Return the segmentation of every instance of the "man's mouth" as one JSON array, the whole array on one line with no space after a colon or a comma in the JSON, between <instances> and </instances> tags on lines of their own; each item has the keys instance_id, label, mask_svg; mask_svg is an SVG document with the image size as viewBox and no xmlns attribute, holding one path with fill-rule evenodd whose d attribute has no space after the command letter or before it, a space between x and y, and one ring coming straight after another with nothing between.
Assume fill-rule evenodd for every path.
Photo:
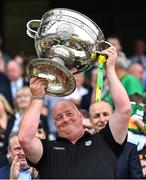
<instances>
[{"instance_id":1,"label":"man's mouth","mask_svg":"<svg viewBox=\"0 0 146 180\"><path fill-rule=\"evenodd\" d=\"M106 124L102 124L98 125L98 127L104 127L105 125Z\"/></svg>"}]
</instances>

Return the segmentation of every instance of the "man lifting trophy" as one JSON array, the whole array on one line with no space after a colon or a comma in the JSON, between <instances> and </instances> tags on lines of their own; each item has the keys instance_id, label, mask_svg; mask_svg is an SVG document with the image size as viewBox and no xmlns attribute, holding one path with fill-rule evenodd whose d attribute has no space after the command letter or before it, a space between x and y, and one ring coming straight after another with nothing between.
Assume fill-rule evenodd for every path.
<instances>
[{"instance_id":1,"label":"man lifting trophy","mask_svg":"<svg viewBox=\"0 0 146 180\"><path fill-rule=\"evenodd\" d=\"M35 39L35 46L38 58L29 61L27 67L27 73L30 80L30 89L32 96L32 100L29 107L22 118L20 125L18 139L30 166L35 167L38 172L40 179L116 179L117 160L123 149L126 142L127 132L130 115L130 102L125 89L118 78L115 71L115 65L117 58L117 53L116 49L104 40L104 36L101 30L92 20L80 13L73 10L61 8L57 8L46 12L40 20L32 20L27 23L27 34ZM40 140L36 135L42 111L44 97L46 94L54 96L65 96L71 94L74 90L76 86L74 78L74 74L82 72L93 66L97 62L98 64L98 70L96 102L100 102L104 68L104 63L106 66L106 73L109 86L113 99L115 105L115 109L111 116L110 120L104 129L97 133L91 134L86 131L83 125L83 116L76 106L71 101L63 100L57 102L53 108L51 113L56 127L58 136L55 140L49 141L45 139Z\"/></svg>"}]
</instances>

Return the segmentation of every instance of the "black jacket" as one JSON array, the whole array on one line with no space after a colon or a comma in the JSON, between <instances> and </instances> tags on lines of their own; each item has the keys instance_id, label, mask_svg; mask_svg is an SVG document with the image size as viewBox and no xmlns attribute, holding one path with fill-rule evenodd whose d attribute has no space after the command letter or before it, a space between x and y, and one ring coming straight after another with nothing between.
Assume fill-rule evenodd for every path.
<instances>
[{"instance_id":1,"label":"black jacket","mask_svg":"<svg viewBox=\"0 0 146 180\"><path fill-rule=\"evenodd\" d=\"M117 167L117 178L122 179L141 179L143 178L142 169L140 162L139 155L137 150L137 146L131 143L127 142L125 145L124 149L120 156L119 157Z\"/></svg>"}]
</instances>

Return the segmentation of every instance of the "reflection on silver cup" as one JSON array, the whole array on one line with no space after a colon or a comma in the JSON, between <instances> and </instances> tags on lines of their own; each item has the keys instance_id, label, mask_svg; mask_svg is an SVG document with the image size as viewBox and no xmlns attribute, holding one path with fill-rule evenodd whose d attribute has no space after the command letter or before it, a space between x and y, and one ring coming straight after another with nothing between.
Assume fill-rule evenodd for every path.
<instances>
[{"instance_id":1,"label":"reflection on silver cup","mask_svg":"<svg viewBox=\"0 0 146 180\"><path fill-rule=\"evenodd\" d=\"M70 9L62 8L58 8L47 11L42 17L41 20L32 20L27 23L27 34L35 40L35 48L39 59L33 59L28 62L27 67L27 76L30 78L35 76L47 79L48 83L48 87L46 90L46 94L54 96L65 96L70 94L75 90L76 84L73 75L87 70L91 68L96 61L91 58L91 54L98 45L100 42L104 42L104 36L101 30L96 23L86 16L76 11Z\"/></svg>"}]
</instances>

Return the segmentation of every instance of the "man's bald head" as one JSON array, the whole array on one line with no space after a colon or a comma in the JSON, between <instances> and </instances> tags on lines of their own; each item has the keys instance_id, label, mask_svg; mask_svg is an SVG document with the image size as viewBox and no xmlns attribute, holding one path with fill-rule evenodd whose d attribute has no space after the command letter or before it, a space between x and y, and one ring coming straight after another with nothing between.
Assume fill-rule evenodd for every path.
<instances>
[{"instance_id":1,"label":"man's bald head","mask_svg":"<svg viewBox=\"0 0 146 180\"><path fill-rule=\"evenodd\" d=\"M135 76L139 79L142 80L143 78L144 69L142 65L138 63L133 63L129 66L128 71L129 73Z\"/></svg>"}]
</instances>

